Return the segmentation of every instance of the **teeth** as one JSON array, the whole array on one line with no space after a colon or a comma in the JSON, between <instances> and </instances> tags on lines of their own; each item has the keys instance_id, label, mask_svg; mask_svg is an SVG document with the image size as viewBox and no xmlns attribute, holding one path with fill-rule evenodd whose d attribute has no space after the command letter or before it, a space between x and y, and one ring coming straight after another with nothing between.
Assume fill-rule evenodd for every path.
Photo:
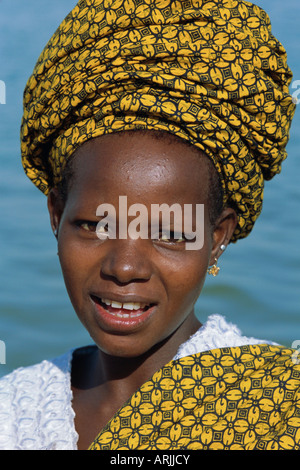
<instances>
[{"instance_id":1,"label":"teeth","mask_svg":"<svg viewBox=\"0 0 300 470\"><path fill-rule=\"evenodd\" d=\"M122 303L117 302L113 301L112 301L110 305L114 308L122 308Z\"/></svg>"},{"instance_id":2,"label":"teeth","mask_svg":"<svg viewBox=\"0 0 300 470\"><path fill-rule=\"evenodd\" d=\"M126 310L131 311L131 312L135 310L143 309L145 308L147 304L143 303L135 302L130 302L122 303L110 300L111 299L103 299L102 297L101 301L105 304L117 309L122 309ZM129 317L129 314L117 314L117 316L125 318ZM138 314L136 315L131 315L133 318L133 316L137 316Z\"/></svg>"}]
</instances>

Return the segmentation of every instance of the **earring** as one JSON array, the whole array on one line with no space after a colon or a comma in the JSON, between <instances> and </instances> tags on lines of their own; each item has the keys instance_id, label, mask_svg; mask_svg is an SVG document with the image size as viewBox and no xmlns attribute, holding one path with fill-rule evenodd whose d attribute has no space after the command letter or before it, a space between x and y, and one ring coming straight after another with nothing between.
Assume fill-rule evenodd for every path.
<instances>
[{"instance_id":1,"label":"earring","mask_svg":"<svg viewBox=\"0 0 300 470\"><path fill-rule=\"evenodd\" d=\"M57 237L58 232L57 229L58 228L54 229L54 233L53 231L55 237Z\"/></svg>"},{"instance_id":2,"label":"earring","mask_svg":"<svg viewBox=\"0 0 300 470\"><path fill-rule=\"evenodd\" d=\"M215 264L209 268L208 267L207 273L214 276L215 277L217 276L220 270L221 269L217 266L217 262L218 260L219 259L215 258Z\"/></svg>"}]
</instances>

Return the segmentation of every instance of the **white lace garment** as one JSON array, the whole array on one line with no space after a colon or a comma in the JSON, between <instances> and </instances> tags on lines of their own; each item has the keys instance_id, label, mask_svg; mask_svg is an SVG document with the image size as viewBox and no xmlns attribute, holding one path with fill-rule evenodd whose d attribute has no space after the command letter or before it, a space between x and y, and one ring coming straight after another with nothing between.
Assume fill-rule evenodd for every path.
<instances>
[{"instance_id":1,"label":"white lace garment","mask_svg":"<svg viewBox=\"0 0 300 470\"><path fill-rule=\"evenodd\" d=\"M74 420L75 415L72 405L71 376L71 368L73 349L67 353L53 360L47 360L32 366L17 369L0 380L0 450L77 450L78 435L75 429ZM271 343L269 342L243 336L235 325L229 324L221 315L211 315L203 326L185 343L181 345L174 359L196 353L218 348L239 346L248 344Z\"/></svg>"}]
</instances>

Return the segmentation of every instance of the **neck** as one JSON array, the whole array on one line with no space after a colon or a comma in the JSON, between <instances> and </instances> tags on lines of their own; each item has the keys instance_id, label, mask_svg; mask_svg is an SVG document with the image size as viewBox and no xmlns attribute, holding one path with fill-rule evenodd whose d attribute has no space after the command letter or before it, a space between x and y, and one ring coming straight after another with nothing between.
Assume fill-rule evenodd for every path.
<instances>
[{"instance_id":1,"label":"neck","mask_svg":"<svg viewBox=\"0 0 300 470\"><path fill-rule=\"evenodd\" d=\"M177 329L174 333L164 340L153 347L148 351L137 357L121 357L109 355L97 348L87 357L83 357L82 360L74 360L72 370L72 382L78 388L85 389L99 387L106 390L108 394L127 396L131 396L134 392L158 370L171 360L175 355L179 346L187 340L201 325L196 318L192 329L190 327L188 333L182 334L182 328Z\"/></svg>"},{"instance_id":2,"label":"neck","mask_svg":"<svg viewBox=\"0 0 300 470\"><path fill-rule=\"evenodd\" d=\"M109 384L115 384L120 381L123 387L126 383L130 384L128 388L132 389L132 393L141 385L146 381L158 370L172 359L176 353L177 349L171 352L168 348L164 348L170 339L168 339L157 345L143 355L136 357L117 357L111 356L99 351L99 362L101 365L103 381Z\"/></svg>"}]
</instances>

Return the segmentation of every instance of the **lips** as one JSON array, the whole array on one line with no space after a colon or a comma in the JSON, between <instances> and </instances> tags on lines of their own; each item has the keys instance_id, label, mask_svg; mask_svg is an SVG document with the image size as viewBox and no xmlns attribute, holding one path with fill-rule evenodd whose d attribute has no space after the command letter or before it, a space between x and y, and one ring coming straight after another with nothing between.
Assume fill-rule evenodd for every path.
<instances>
[{"instance_id":1,"label":"lips","mask_svg":"<svg viewBox=\"0 0 300 470\"><path fill-rule=\"evenodd\" d=\"M122 301L91 295L91 298L95 306L98 317L102 326L111 328L115 328L119 331L123 329L127 330L138 327L148 320L152 314L156 305L150 302L141 302L136 300Z\"/></svg>"}]
</instances>

